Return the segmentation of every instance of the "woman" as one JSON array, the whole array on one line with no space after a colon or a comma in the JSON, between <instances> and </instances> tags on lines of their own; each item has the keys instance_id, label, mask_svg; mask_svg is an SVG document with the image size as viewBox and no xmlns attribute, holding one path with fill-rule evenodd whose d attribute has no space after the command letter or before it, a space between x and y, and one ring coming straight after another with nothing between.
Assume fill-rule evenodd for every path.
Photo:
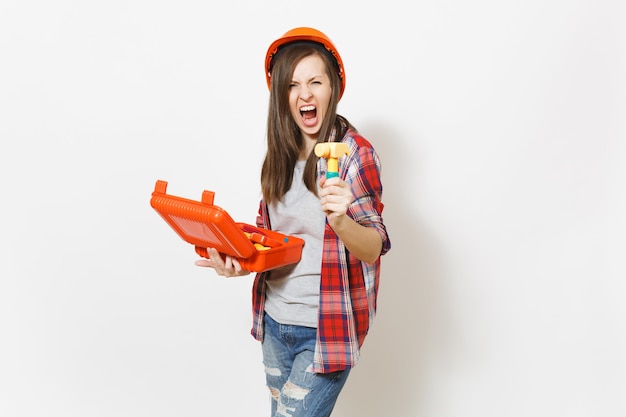
<instances>
[{"instance_id":1,"label":"woman","mask_svg":"<svg viewBox=\"0 0 626 417\"><path fill-rule=\"evenodd\" d=\"M272 416L329 416L352 368L359 360L359 352L375 314L381 257L390 249L390 241L381 215L383 210L380 159L371 144L343 117L335 113L345 88L345 74L341 57L328 37L317 29L303 27L291 30L271 44L267 52L265 66L270 95L267 125L267 151L261 171L262 198L257 219L257 226L305 239L301 262L255 275L253 291L253 336L261 341L267 381L272 400ZM209 249L210 260L199 260L195 264L214 268L218 275L229 277L248 275L235 258L220 255L215 249ZM327 178L328 161L314 154L316 143L343 142L350 151L338 161L338 176Z\"/></svg>"}]
</instances>

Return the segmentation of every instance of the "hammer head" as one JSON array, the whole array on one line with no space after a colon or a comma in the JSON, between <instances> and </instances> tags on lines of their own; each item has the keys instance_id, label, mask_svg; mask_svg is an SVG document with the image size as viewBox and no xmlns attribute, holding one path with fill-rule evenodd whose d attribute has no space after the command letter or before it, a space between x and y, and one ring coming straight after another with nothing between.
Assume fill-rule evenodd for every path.
<instances>
[{"instance_id":1,"label":"hammer head","mask_svg":"<svg viewBox=\"0 0 626 417\"><path fill-rule=\"evenodd\" d=\"M338 158L344 155L347 155L349 151L349 147L346 143L338 142L326 142L324 143L320 143L315 146L314 152L317 157L332 158Z\"/></svg>"}]
</instances>

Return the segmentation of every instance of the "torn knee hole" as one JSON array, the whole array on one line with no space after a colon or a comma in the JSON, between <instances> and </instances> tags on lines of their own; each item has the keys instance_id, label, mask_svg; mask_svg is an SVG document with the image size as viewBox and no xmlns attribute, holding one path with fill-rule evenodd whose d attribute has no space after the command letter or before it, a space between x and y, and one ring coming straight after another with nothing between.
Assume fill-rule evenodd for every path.
<instances>
[{"instance_id":1,"label":"torn knee hole","mask_svg":"<svg viewBox=\"0 0 626 417\"><path fill-rule=\"evenodd\" d=\"M288 397L298 400L303 400L310 391L310 390L298 386L294 384L290 381L288 381L283 388L283 394Z\"/></svg>"},{"instance_id":2,"label":"torn knee hole","mask_svg":"<svg viewBox=\"0 0 626 417\"><path fill-rule=\"evenodd\" d=\"M278 401L280 396L280 392L277 388L271 387L269 387L270 392L271 396L273 399Z\"/></svg>"},{"instance_id":3,"label":"torn knee hole","mask_svg":"<svg viewBox=\"0 0 626 417\"><path fill-rule=\"evenodd\" d=\"M275 367L265 367L265 371L267 375L274 376L281 376L282 373L280 369Z\"/></svg>"}]
</instances>

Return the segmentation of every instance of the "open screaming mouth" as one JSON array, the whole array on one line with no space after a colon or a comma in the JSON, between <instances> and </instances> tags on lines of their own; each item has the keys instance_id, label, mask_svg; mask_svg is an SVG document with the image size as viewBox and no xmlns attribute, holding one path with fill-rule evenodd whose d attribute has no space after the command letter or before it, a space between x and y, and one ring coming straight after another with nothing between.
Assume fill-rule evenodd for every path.
<instances>
[{"instance_id":1,"label":"open screaming mouth","mask_svg":"<svg viewBox=\"0 0 626 417\"><path fill-rule=\"evenodd\" d=\"M316 107L312 105L307 105L309 106L303 106L300 110L300 112L303 118L306 119L314 118L316 116L317 110L316 112Z\"/></svg>"}]
</instances>

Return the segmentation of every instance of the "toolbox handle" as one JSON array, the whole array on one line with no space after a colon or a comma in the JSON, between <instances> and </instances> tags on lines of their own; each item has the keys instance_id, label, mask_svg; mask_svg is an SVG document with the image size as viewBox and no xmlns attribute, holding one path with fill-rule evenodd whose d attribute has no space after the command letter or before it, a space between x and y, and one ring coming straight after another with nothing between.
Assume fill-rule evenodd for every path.
<instances>
[{"instance_id":1,"label":"toolbox handle","mask_svg":"<svg viewBox=\"0 0 626 417\"><path fill-rule=\"evenodd\" d=\"M202 197L201 202L204 204L212 206L214 201L214 196L216 194L212 191L204 190L202 194Z\"/></svg>"}]
</instances>

